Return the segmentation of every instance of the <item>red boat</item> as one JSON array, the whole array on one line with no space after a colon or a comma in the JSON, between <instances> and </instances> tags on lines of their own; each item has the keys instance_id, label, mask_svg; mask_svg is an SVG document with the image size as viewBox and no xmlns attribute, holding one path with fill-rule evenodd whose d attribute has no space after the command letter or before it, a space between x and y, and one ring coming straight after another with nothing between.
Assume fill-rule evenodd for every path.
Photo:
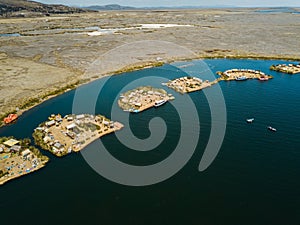
<instances>
[{"instance_id":1,"label":"red boat","mask_svg":"<svg viewBox=\"0 0 300 225\"><path fill-rule=\"evenodd\" d=\"M5 120L3 120L5 124L7 124L11 123L16 120L17 120L18 116L17 114L9 114L8 116L3 119Z\"/></svg>"}]
</instances>

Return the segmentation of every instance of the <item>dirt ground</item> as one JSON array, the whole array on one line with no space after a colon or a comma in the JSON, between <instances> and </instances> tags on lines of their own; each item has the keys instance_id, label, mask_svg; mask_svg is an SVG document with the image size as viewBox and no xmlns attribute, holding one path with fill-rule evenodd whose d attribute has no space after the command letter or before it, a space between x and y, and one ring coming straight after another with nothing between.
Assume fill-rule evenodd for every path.
<instances>
[{"instance_id":1,"label":"dirt ground","mask_svg":"<svg viewBox=\"0 0 300 225\"><path fill-rule=\"evenodd\" d=\"M197 10L143 11L109 11L96 13L67 15L52 17L11 19L0 19L0 113L0 117L32 98L38 98L45 95L51 91L59 89L67 85L83 79L86 81L100 77L110 72L117 71L129 65L138 65L147 62L167 61L171 59L198 57L236 57L240 56L290 58L300 59L300 14L284 13L265 14L256 12L255 9L226 9L206 10ZM178 26L163 28L140 29L141 24L178 24L191 26ZM103 35L88 35L95 31L96 27L102 28ZM7 33L17 33L21 35L16 37L1 36Z\"/></svg>"}]
</instances>

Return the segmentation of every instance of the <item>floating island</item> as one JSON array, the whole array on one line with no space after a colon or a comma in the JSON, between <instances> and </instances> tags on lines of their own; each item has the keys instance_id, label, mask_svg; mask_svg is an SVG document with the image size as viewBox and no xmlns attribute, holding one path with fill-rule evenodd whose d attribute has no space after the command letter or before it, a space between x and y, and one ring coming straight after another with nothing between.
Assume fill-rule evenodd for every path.
<instances>
[{"instance_id":1,"label":"floating island","mask_svg":"<svg viewBox=\"0 0 300 225\"><path fill-rule=\"evenodd\" d=\"M225 81L234 80L240 81L250 79L257 79L262 81L266 81L272 78L274 78L273 77L264 73L260 71L248 69L232 69L224 72L217 72L218 75L220 75L220 78L215 79L214 81L210 81L206 80L204 82L201 78L187 76L175 79L163 84L164 85L175 90L175 91L183 94L192 92L199 91L205 88L210 87L222 80L227 80Z\"/></svg>"},{"instance_id":2,"label":"floating island","mask_svg":"<svg viewBox=\"0 0 300 225\"><path fill-rule=\"evenodd\" d=\"M96 116L87 114L75 115L67 115L63 117L59 115L51 115L48 121L41 124L35 130L33 136L37 145L46 150L50 152L56 156L60 157L64 156L73 152L78 152L97 139L103 136L119 130L123 128L122 124L118 122L114 122L101 115L96 115Z\"/></svg>"},{"instance_id":3,"label":"floating island","mask_svg":"<svg viewBox=\"0 0 300 225\"><path fill-rule=\"evenodd\" d=\"M0 140L0 186L8 181L28 174L38 170L45 166L49 159L47 156L42 155L40 151L36 148L30 145L30 139L17 140L12 137L1 137Z\"/></svg>"},{"instance_id":4,"label":"floating island","mask_svg":"<svg viewBox=\"0 0 300 225\"><path fill-rule=\"evenodd\" d=\"M227 81L231 80L244 81L242 80L253 79L257 79L262 81L266 81L274 77L269 75L268 75L261 71L249 69L232 69L224 72L217 72L221 77L222 80L227 80Z\"/></svg>"},{"instance_id":5,"label":"floating island","mask_svg":"<svg viewBox=\"0 0 300 225\"><path fill-rule=\"evenodd\" d=\"M142 86L135 89L131 90L130 90L122 94L121 95L118 101L118 103L119 107L123 109L124 111L137 113L145 110L152 107L157 107L162 105L168 101L170 100L174 100L175 98L171 95L173 94L168 94L164 89L160 89L149 86Z\"/></svg>"},{"instance_id":6,"label":"floating island","mask_svg":"<svg viewBox=\"0 0 300 225\"><path fill-rule=\"evenodd\" d=\"M177 79L171 80L168 82L162 84L170 88L175 90L175 91L183 94L201 90L205 88L209 87L216 83L218 81L209 82L208 80L204 81L199 78L186 76L187 77L182 77Z\"/></svg>"},{"instance_id":7,"label":"floating island","mask_svg":"<svg viewBox=\"0 0 300 225\"><path fill-rule=\"evenodd\" d=\"M300 73L300 64L287 64L289 65L283 64L279 64L277 65L273 65L269 68L272 70L285 73L290 74L295 74Z\"/></svg>"}]
</instances>

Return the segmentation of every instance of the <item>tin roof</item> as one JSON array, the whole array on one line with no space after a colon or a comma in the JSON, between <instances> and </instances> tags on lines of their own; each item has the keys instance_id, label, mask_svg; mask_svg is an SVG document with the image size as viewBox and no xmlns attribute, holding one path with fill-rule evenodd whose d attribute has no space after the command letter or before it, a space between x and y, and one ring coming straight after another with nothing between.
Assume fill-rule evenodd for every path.
<instances>
[{"instance_id":1,"label":"tin roof","mask_svg":"<svg viewBox=\"0 0 300 225\"><path fill-rule=\"evenodd\" d=\"M9 147L11 147L15 145L20 143L20 142L14 139L11 139L3 143L5 145Z\"/></svg>"}]
</instances>

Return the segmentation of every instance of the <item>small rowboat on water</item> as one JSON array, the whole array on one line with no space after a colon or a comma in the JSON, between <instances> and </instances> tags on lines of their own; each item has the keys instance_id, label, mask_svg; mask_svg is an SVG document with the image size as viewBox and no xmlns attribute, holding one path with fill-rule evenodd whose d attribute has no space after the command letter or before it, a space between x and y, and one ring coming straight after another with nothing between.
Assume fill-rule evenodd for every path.
<instances>
[{"instance_id":1,"label":"small rowboat on water","mask_svg":"<svg viewBox=\"0 0 300 225\"><path fill-rule=\"evenodd\" d=\"M250 118L252 119L246 119L247 123L252 123L254 120L254 118Z\"/></svg>"},{"instance_id":2,"label":"small rowboat on water","mask_svg":"<svg viewBox=\"0 0 300 225\"><path fill-rule=\"evenodd\" d=\"M277 130L277 129L270 126L266 127L271 131L276 132Z\"/></svg>"}]
</instances>

